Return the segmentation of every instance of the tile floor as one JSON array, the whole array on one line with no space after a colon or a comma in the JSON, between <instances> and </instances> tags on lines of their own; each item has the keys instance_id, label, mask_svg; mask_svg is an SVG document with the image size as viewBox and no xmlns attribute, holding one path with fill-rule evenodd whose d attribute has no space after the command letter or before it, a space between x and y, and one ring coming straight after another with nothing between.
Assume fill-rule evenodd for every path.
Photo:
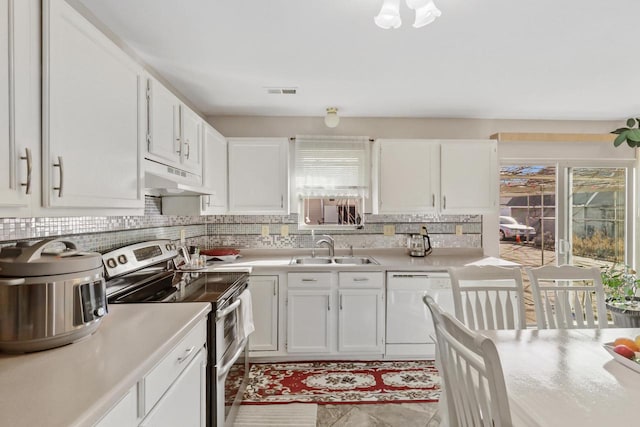
<instances>
[{"instance_id":1,"label":"tile floor","mask_svg":"<svg viewBox=\"0 0 640 427\"><path fill-rule=\"evenodd\" d=\"M351 405L347 404L327 405L318 405L317 427L402 427L435 427L439 425L436 415L438 403L403 403L397 404L387 403L385 404L365 404Z\"/></svg>"}]
</instances>

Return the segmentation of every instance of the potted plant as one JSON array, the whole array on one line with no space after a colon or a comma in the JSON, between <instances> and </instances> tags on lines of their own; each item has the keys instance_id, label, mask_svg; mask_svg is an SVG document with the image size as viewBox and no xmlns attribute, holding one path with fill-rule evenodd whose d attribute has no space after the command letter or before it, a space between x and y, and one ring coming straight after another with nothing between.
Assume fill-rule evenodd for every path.
<instances>
[{"instance_id":1,"label":"potted plant","mask_svg":"<svg viewBox=\"0 0 640 427\"><path fill-rule=\"evenodd\" d=\"M637 276L636 271L627 266L619 267L615 264L608 267L603 267L601 274L602 281L606 296L606 303L607 307L611 313L614 324L620 327L640 327L640 298L636 297L636 292L640 286L640 280Z\"/></svg>"},{"instance_id":2,"label":"potted plant","mask_svg":"<svg viewBox=\"0 0 640 427\"><path fill-rule=\"evenodd\" d=\"M631 148L640 147L640 118L629 118L626 123L627 127L618 128L610 133L617 134L617 136L614 141L614 146L617 147L626 142Z\"/></svg>"}]
</instances>

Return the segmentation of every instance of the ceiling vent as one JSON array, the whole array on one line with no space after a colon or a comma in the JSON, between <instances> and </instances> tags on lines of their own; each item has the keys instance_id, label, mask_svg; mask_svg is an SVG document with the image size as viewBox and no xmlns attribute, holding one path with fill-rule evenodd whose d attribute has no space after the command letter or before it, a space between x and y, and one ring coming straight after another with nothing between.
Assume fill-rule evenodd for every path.
<instances>
[{"instance_id":1,"label":"ceiling vent","mask_svg":"<svg viewBox=\"0 0 640 427\"><path fill-rule=\"evenodd\" d=\"M285 95L293 95L297 94L297 88L295 87L266 87L265 89L268 94Z\"/></svg>"}]
</instances>

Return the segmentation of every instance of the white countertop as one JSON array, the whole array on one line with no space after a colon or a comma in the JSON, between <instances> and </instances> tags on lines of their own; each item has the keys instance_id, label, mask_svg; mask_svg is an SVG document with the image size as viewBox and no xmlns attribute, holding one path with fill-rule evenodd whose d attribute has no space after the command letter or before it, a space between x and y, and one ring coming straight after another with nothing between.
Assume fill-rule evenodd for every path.
<instances>
[{"instance_id":1,"label":"white countertop","mask_svg":"<svg viewBox=\"0 0 640 427\"><path fill-rule=\"evenodd\" d=\"M482 250L474 249L434 249L432 253L425 257L412 257L408 255L405 249L354 249L354 256L371 256L379 264L356 265L340 264L322 265L290 265L293 256L311 256L311 249L288 250L268 249L264 250L248 249L240 249L241 257L231 262L216 262L204 271L225 271L243 270L254 274L287 271L328 271L333 270L350 271L445 271L449 267L453 267L469 265L484 265L517 266L518 264L498 258L483 255ZM336 256L343 256L348 254L348 250L336 249ZM320 249L316 251L316 256L326 256L328 251Z\"/></svg>"},{"instance_id":2,"label":"white countertop","mask_svg":"<svg viewBox=\"0 0 640 427\"><path fill-rule=\"evenodd\" d=\"M112 406L203 318L212 309L209 303L178 303L174 304L131 304L109 305L109 313L95 333L73 344L45 351L20 355L0 355L0 425L16 427L21 426L81 426L93 424Z\"/></svg>"}]
</instances>

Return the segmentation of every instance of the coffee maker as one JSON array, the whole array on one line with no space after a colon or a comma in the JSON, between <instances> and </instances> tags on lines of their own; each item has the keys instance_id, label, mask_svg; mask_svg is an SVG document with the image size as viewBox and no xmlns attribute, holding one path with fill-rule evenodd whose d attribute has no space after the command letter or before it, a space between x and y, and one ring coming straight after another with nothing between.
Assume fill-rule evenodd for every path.
<instances>
[{"instance_id":1,"label":"coffee maker","mask_svg":"<svg viewBox=\"0 0 640 427\"><path fill-rule=\"evenodd\" d=\"M432 251L431 243L425 226L423 226L421 230L422 234L414 234L409 237L407 243L409 255L413 257L423 257L431 253Z\"/></svg>"}]
</instances>

